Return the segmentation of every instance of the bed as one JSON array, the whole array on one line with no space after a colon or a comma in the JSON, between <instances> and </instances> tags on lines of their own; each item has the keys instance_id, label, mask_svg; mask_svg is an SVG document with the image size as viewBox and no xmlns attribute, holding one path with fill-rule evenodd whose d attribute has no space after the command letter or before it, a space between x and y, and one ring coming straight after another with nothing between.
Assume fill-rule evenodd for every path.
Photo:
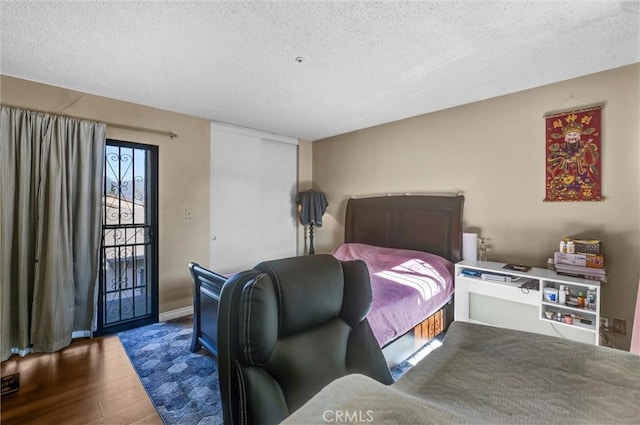
<instances>
[{"instance_id":1,"label":"bed","mask_svg":"<svg viewBox=\"0 0 640 425\"><path fill-rule=\"evenodd\" d=\"M549 336L462 322L454 322L446 334L443 345L419 362L394 384L386 386L363 375L352 374L334 381L284 421L288 423L320 424L330 422L348 422L434 424L464 423L489 424L527 423L532 424L636 424L640 422L640 356L622 351Z\"/></svg>"},{"instance_id":2,"label":"bed","mask_svg":"<svg viewBox=\"0 0 640 425\"><path fill-rule=\"evenodd\" d=\"M464 196L388 195L382 196L349 199L347 204L344 243L332 251L333 256L344 261L362 259L368 266L372 283L373 305L367 318L381 347L385 347L407 333L413 333L414 346L420 346L444 330L452 318L452 302L454 291L453 264L461 260L462 242L462 215Z\"/></svg>"},{"instance_id":3,"label":"bed","mask_svg":"<svg viewBox=\"0 0 640 425\"><path fill-rule=\"evenodd\" d=\"M194 283L193 299L194 307L192 340L190 348L191 352L197 352L203 347L216 356L218 355L217 334L217 314L221 291L222 287L226 281L227 277L214 272L194 262L190 262L188 267Z\"/></svg>"},{"instance_id":4,"label":"bed","mask_svg":"<svg viewBox=\"0 0 640 425\"><path fill-rule=\"evenodd\" d=\"M461 261L462 243L462 212L464 196L389 195L380 197L350 198L347 204L345 230L345 245L339 254L336 250L335 256L362 258L365 246L369 246L367 254L375 258L364 258L372 274L372 289L374 293L374 307L368 317L380 346L388 346L401 336L410 334L413 339L413 348L418 347L442 332L453 318L453 263ZM213 354L217 356L217 311L220 291L227 277L190 262L189 268L194 284L194 309L191 351L195 352L204 347ZM398 264L385 266L384 257L391 258L392 254L407 257ZM427 265L429 260L435 267L445 280L441 283L436 281L439 277L431 275ZM408 283L415 285L416 279L422 273L422 280L415 291L406 291ZM397 295L402 297L389 300L377 293ZM405 352L396 351L395 355L403 359ZM379 263L376 258L383 259L382 270ZM387 290L380 282L386 280ZM393 279L405 282L401 286ZM393 282L392 290L387 288Z\"/></svg>"}]
</instances>

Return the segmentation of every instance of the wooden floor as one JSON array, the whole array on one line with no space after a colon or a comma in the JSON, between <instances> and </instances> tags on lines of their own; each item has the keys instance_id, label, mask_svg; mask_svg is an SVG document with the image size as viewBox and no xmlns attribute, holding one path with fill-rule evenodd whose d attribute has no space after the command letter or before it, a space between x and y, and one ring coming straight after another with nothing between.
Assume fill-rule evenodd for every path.
<instances>
[{"instance_id":1,"label":"wooden floor","mask_svg":"<svg viewBox=\"0 0 640 425\"><path fill-rule=\"evenodd\" d=\"M23 358L12 356L2 364L2 376L16 372L20 372L20 388L18 392L1 396L1 425L22 424L159 424L163 423L148 396L116 335L98 338L76 341L65 349L53 354L31 354Z\"/></svg>"}]
</instances>

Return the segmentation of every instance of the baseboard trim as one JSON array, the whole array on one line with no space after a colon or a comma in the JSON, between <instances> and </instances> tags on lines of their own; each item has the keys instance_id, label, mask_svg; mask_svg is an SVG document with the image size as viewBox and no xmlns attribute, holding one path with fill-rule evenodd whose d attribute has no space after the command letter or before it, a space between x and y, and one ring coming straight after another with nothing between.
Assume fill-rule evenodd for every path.
<instances>
[{"instance_id":1,"label":"baseboard trim","mask_svg":"<svg viewBox=\"0 0 640 425\"><path fill-rule=\"evenodd\" d=\"M193 314L194 310L193 306L189 306L169 311L165 312L159 314L159 322L163 322L187 316Z\"/></svg>"}]
</instances>

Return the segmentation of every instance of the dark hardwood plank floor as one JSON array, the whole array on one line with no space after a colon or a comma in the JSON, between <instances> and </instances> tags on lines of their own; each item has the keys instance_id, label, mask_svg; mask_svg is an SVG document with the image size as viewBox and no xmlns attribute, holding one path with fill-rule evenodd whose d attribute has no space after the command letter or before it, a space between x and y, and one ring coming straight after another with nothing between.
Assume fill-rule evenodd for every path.
<instances>
[{"instance_id":1,"label":"dark hardwood plank floor","mask_svg":"<svg viewBox=\"0 0 640 425\"><path fill-rule=\"evenodd\" d=\"M76 341L68 347L56 353L48 354L31 354L23 358L14 355L2 364L2 376L20 371L20 388L18 392L2 396L0 403L2 425L29 424L163 424L128 358L117 335Z\"/></svg>"}]
</instances>

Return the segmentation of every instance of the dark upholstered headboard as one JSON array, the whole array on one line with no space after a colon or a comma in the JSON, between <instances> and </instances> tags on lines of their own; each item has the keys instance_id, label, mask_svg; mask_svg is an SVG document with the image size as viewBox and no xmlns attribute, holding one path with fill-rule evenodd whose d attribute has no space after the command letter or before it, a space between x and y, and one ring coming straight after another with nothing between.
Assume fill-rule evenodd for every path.
<instances>
[{"instance_id":1,"label":"dark upholstered headboard","mask_svg":"<svg viewBox=\"0 0 640 425\"><path fill-rule=\"evenodd\" d=\"M383 247L409 249L434 253L455 263L462 259L462 237L464 196L393 195L387 196L348 199L345 226L345 243L361 243Z\"/></svg>"}]
</instances>

